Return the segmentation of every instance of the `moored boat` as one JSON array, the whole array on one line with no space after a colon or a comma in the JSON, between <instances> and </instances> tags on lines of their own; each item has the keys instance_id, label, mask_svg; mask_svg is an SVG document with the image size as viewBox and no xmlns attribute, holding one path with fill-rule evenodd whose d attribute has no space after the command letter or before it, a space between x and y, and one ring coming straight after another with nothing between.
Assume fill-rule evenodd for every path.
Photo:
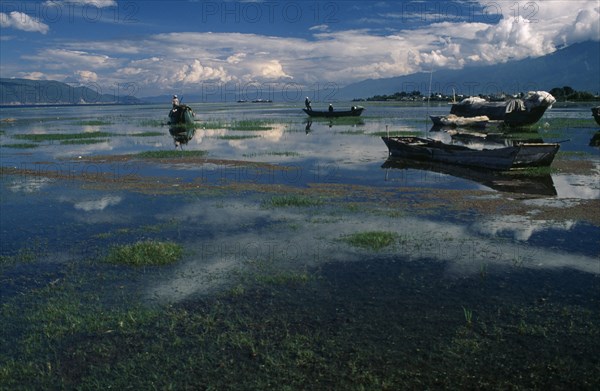
<instances>
[{"instance_id":1,"label":"moored boat","mask_svg":"<svg viewBox=\"0 0 600 391\"><path fill-rule=\"evenodd\" d=\"M327 110L323 111L308 109L302 109L306 114L312 117L324 117L328 118L343 117L356 117L361 115L364 109L363 107L359 106L354 106L349 110Z\"/></svg>"},{"instance_id":2,"label":"moored boat","mask_svg":"<svg viewBox=\"0 0 600 391\"><path fill-rule=\"evenodd\" d=\"M430 116L431 119L434 125L438 126L455 127L464 127L481 128L485 128L490 119L486 116L462 117L452 114L450 114L446 116Z\"/></svg>"},{"instance_id":3,"label":"moored boat","mask_svg":"<svg viewBox=\"0 0 600 391\"><path fill-rule=\"evenodd\" d=\"M434 161L476 167L498 170L507 170L517 168L544 166L550 165L559 148L559 144L541 143L524 143L513 146L489 149L474 149L461 145L444 143L440 141L416 137L382 137L392 157L397 157L429 161Z\"/></svg>"},{"instance_id":4,"label":"moored boat","mask_svg":"<svg viewBox=\"0 0 600 391\"><path fill-rule=\"evenodd\" d=\"M169 118L168 125L190 125L194 123L195 114L190 106L182 104L181 105L177 105L172 108L168 114Z\"/></svg>"},{"instance_id":5,"label":"moored boat","mask_svg":"<svg viewBox=\"0 0 600 391\"><path fill-rule=\"evenodd\" d=\"M544 91L530 91L524 99L513 99L502 102L490 102L478 97L473 97L467 98L458 103L452 104L450 113L458 116L467 117L486 116L491 120L503 121L507 125L511 127L520 127L532 125L539 121L547 109L551 107L556 101L552 95Z\"/></svg>"}]
</instances>

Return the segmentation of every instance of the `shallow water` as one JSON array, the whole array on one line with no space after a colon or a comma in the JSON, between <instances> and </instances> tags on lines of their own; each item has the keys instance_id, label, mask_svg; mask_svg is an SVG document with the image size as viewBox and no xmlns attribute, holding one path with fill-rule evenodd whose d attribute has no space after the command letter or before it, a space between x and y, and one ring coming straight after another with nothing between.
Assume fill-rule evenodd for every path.
<instances>
[{"instance_id":1,"label":"shallow water","mask_svg":"<svg viewBox=\"0 0 600 391\"><path fill-rule=\"evenodd\" d=\"M315 304L308 295L303 305L318 305L321 312L343 299L353 309L365 305L367 298L349 295L348 288L363 281L371 290L378 286L387 301L403 300L403 291L387 273L410 272L414 283L431 274L443 280L422 285L432 300L426 306L441 300L476 303L473 289L452 289L443 299L434 288L441 281L459 281L492 275L496 286L480 300L513 300L503 289L513 292L521 278L538 279L529 290L551 289L559 300L572 298L579 280L589 285L590 297L581 301L585 307L598 300L600 228L596 220L566 213L598 205L600 164L598 150L586 145L597 129L587 108L549 110L538 126L538 135L545 141L572 140L561 145L568 158L586 162L586 170L579 172L553 172L541 178L499 177L483 179L468 172L409 165L387 166L388 151L377 133L400 131L449 141L449 136L442 132L429 132L428 114L446 114L448 106L412 107L368 103L362 117L355 121L309 121L298 107L274 104L240 104L233 107L215 104L191 104L197 113L196 120L205 126L196 129L191 139L177 151L207 151L207 161L179 159L160 160L122 159L123 155L147 151L177 150L168 129L165 106L112 106L2 109L1 165L5 169L0 181L1 211L1 256L21 259L23 254L33 255L34 260L9 262L2 266L3 300L58 280L78 269L84 289L100 291L110 303L115 292L140 294L145 303L182 303L231 289L243 273L322 272L323 290L332 283L344 296ZM139 271L99 264L110 246L147 239L171 240L184 245L184 258L176 265ZM378 251L353 247L341 239L356 232L385 231L396 234L394 243ZM27 141L16 139L19 134L55 134L105 131L97 144L63 144L59 141ZM270 200L281 194L298 194L321 202L311 206L272 207ZM241 121L267 126L269 130L229 130L232 123ZM35 143L35 148L15 148L10 145L25 142ZM564 286L553 286L563 276ZM586 212L597 216L598 208ZM143 136L144 131L161 133Z\"/></svg>"}]
</instances>

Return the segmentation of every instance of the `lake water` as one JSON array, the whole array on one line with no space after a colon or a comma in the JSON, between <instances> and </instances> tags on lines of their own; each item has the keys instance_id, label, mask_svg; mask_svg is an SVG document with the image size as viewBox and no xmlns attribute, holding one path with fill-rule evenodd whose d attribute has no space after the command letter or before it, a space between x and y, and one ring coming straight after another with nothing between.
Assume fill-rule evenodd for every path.
<instances>
[{"instance_id":1,"label":"lake water","mask_svg":"<svg viewBox=\"0 0 600 391\"><path fill-rule=\"evenodd\" d=\"M440 309L440 319L461 318L465 303L480 311L493 310L495 301L507 300L520 306L526 295L514 295L520 289L557 300L559 306L567 306L577 294L577 305L590 311L589 316L597 320L600 266L599 185L600 161L598 149L588 145L597 128L587 107L552 108L533 130L546 142L561 141L560 169L537 176L491 176L424 165L387 165L388 152L380 137L388 132L412 134L450 141L447 133L430 131L429 115L447 114L447 105L413 106L365 103L366 110L358 120L309 120L297 105L240 103L236 105L192 104L199 126L183 144L174 139L166 125L168 105L1 108L1 255L7 260L1 268L3 302L62 278L77 268L84 290L97 290L110 303L116 291L132 292L145 304L179 304L227 292L238 284L240 274L310 273L318 276L315 291L297 291L298 304L318 313L330 313L336 305L358 313L372 306L383 311L375 322L385 329L385 306L401 313L406 309L435 311L441 299L454 308L452 314ZM184 257L177 265L139 270L104 266L100 260L110 246L148 239L169 240L183 245ZM376 250L354 246L344 239L363 232L389 232L396 236L391 245ZM148 151L179 151L182 158L152 159L129 156ZM91 142L42 136L36 140L19 135L52 135L92 133ZM272 202L282 195L315 201L306 206L278 205ZM493 281L484 292L462 284L485 275ZM186 159L184 152L206 151L204 158ZM563 169L573 163L585 169ZM92 278L103 272L102 282ZM337 103L340 109L353 103Z\"/></svg>"}]
</instances>

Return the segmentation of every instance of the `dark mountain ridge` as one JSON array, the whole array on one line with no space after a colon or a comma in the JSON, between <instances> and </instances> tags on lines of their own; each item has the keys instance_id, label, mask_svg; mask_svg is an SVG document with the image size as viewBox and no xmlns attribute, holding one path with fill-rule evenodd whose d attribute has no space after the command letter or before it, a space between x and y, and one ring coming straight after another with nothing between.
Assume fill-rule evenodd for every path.
<instances>
[{"instance_id":1,"label":"dark mountain ridge","mask_svg":"<svg viewBox=\"0 0 600 391\"><path fill-rule=\"evenodd\" d=\"M34 80L14 78L0 78L0 105L63 105L86 104L130 104L139 103L138 99L132 96L121 95L115 92L109 93L103 93L102 89L99 85L91 84L84 86L79 85L77 86L61 82L48 80Z\"/></svg>"},{"instance_id":2,"label":"dark mountain ridge","mask_svg":"<svg viewBox=\"0 0 600 391\"><path fill-rule=\"evenodd\" d=\"M340 89L337 98L342 99L365 98L380 94L392 94L396 92L418 90L424 95L428 93L431 79L431 91L449 95L453 94L474 95L482 94L491 95L504 92L510 94L532 90L549 90L555 87L569 86L577 90L587 91L596 95L600 94L600 42L586 42L571 45L546 56L525 59L487 66L472 66L457 70L440 70L382 79L370 79L351 84Z\"/></svg>"}]
</instances>

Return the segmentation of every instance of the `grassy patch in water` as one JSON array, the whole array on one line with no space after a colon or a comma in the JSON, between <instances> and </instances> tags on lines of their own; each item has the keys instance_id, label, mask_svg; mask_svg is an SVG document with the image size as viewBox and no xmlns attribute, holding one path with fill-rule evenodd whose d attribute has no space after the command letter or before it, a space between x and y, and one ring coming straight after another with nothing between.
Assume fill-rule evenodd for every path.
<instances>
[{"instance_id":1,"label":"grassy patch in water","mask_svg":"<svg viewBox=\"0 0 600 391\"><path fill-rule=\"evenodd\" d=\"M134 137L149 137L162 136L165 134L161 132L157 132L147 131L148 132L144 132L129 134L129 136Z\"/></svg>"},{"instance_id":2,"label":"grassy patch in water","mask_svg":"<svg viewBox=\"0 0 600 391\"><path fill-rule=\"evenodd\" d=\"M113 136L115 135L113 133L103 132L98 131L96 132L74 133L58 133L36 134L18 134L13 136L15 139L31 141L37 142L50 141L79 140L82 139L103 138Z\"/></svg>"},{"instance_id":3,"label":"grassy patch in water","mask_svg":"<svg viewBox=\"0 0 600 391\"><path fill-rule=\"evenodd\" d=\"M139 158L150 159L161 159L184 158L190 158L205 157L209 152L201 150L193 151L161 150L159 151L145 151L132 155Z\"/></svg>"},{"instance_id":4,"label":"grassy patch in water","mask_svg":"<svg viewBox=\"0 0 600 391\"><path fill-rule=\"evenodd\" d=\"M114 264L121 264L135 266L158 265L164 265L176 262L181 258L183 250L181 245L171 242L149 240L147 241L141 241L134 244L113 246L105 259L106 262Z\"/></svg>"},{"instance_id":5,"label":"grassy patch in water","mask_svg":"<svg viewBox=\"0 0 600 391\"><path fill-rule=\"evenodd\" d=\"M263 205L267 207L307 207L318 206L323 204L323 200L319 198L312 197L300 195L283 195L281 196L274 196L269 199L264 201Z\"/></svg>"},{"instance_id":6,"label":"grassy patch in water","mask_svg":"<svg viewBox=\"0 0 600 391\"><path fill-rule=\"evenodd\" d=\"M16 143L12 144L4 144L1 146L7 148L20 149L29 149L36 148L40 145L39 144L25 143Z\"/></svg>"},{"instance_id":7,"label":"grassy patch in water","mask_svg":"<svg viewBox=\"0 0 600 391\"><path fill-rule=\"evenodd\" d=\"M213 129L211 130L218 129L223 129L227 128L227 126L225 122L221 121L206 121L208 122L199 123L199 127L203 129Z\"/></svg>"},{"instance_id":8,"label":"grassy patch in water","mask_svg":"<svg viewBox=\"0 0 600 391\"><path fill-rule=\"evenodd\" d=\"M60 142L61 145L86 145L103 143L108 142L108 139L76 139L72 140L65 140Z\"/></svg>"},{"instance_id":9,"label":"grassy patch in water","mask_svg":"<svg viewBox=\"0 0 600 391\"><path fill-rule=\"evenodd\" d=\"M230 130L241 131L262 131L271 130L272 126L269 122L262 120L241 120L239 121L234 121L226 127Z\"/></svg>"},{"instance_id":10,"label":"grassy patch in water","mask_svg":"<svg viewBox=\"0 0 600 391\"><path fill-rule=\"evenodd\" d=\"M397 237L395 233L384 231L368 231L366 232L361 232L348 235L342 237L343 241L355 247L376 251L380 250L391 245L396 241Z\"/></svg>"}]
</instances>

